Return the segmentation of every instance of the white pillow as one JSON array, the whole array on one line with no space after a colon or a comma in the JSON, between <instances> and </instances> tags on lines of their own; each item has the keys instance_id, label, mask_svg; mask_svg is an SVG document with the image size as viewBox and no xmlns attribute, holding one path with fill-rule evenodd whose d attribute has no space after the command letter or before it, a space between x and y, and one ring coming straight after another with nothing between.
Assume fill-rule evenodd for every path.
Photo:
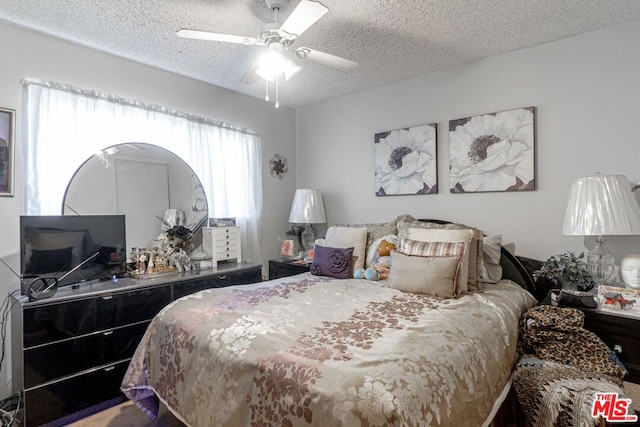
<instances>
[{"instance_id":1,"label":"white pillow","mask_svg":"<svg viewBox=\"0 0 640 427\"><path fill-rule=\"evenodd\" d=\"M502 279L502 268L500 264L501 256L502 235L495 235L493 236L485 236L483 239L483 266L481 275L482 279L485 283L496 283Z\"/></svg>"},{"instance_id":2,"label":"white pillow","mask_svg":"<svg viewBox=\"0 0 640 427\"><path fill-rule=\"evenodd\" d=\"M348 248L353 247L354 266L354 270L360 268L364 268L367 237L367 227L347 227L333 226L328 229L324 240L326 246L336 248Z\"/></svg>"},{"instance_id":3,"label":"white pillow","mask_svg":"<svg viewBox=\"0 0 640 427\"><path fill-rule=\"evenodd\" d=\"M469 284L470 245L474 234L473 230L459 230L437 229L413 228L408 229L408 238L414 240L429 242L461 242L465 243L465 250L462 258L462 262L458 272L458 293L469 293Z\"/></svg>"}]
</instances>

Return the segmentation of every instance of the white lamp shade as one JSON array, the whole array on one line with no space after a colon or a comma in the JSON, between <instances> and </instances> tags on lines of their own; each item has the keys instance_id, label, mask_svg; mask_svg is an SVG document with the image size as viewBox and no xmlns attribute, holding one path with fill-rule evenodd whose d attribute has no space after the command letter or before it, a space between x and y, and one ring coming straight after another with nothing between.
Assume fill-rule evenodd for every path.
<instances>
[{"instance_id":1,"label":"white lamp shade","mask_svg":"<svg viewBox=\"0 0 640 427\"><path fill-rule=\"evenodd\" d=\"M567 235L597 236L616 235L625 235L640 234L640 208L631 190L631 186L625 175L596 175L575 180L572 184L568 205L566 210L562 234Z\"/></svg>"},{"instance_id":2,"label":"white lamp shade","mask_svg":"<svg viewBox=\"0 0 640 427\"><path fill-rule=\"evenodd\" d=\"M326 216L322 196L320 190L310 189L297 189L294 198L289 219L289 223L307 224L322 223L326 223Z\"/></svg>"}]
</instances>

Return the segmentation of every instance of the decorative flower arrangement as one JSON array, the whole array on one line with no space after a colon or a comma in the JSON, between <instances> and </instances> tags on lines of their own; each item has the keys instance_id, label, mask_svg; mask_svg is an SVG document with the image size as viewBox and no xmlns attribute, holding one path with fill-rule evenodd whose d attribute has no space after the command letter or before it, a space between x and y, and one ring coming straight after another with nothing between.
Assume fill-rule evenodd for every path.
<instances>
[{"instance_id":1,"label":"decorative flower arrangement","mask_svg":"<svg viewBox=\"0 0 640 427\"><path fill-rule=\"evenodd\" d=\"M176 248L185 248L190 241L193 236L192 231L188 228L182 225L175 225L166 231L168 240L170 245Z\"/></svg>"},{"instance_id":2,"label":"decorative flower arrangement","mask_svg":"<svg viewBox=\"0 0 640 427\"><path fill-rule=\"evenodd\" d=\"M577 256L572 252L568 251L562 254L552 256L545 261L540 268L533 273L534 280L545 278L551 280L557 284L570 285L580 291L589 291L595 286L595 282L587 270L587 266L582 260L584 257L584 251Z\"/></svg>"}]
</instances>

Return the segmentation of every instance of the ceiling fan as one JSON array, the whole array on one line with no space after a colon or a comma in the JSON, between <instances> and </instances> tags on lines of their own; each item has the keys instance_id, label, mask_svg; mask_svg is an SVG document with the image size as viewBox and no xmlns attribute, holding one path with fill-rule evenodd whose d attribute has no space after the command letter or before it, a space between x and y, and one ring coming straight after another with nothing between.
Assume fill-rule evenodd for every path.
<instances>
[{"instance_id":1,"label":"ceiling fan","mask_svg":"<svg viewBox=\"0 0 640 427\"><path fill-rule=\"evenodd\" d=\"M291 46L301 34L313 25L328 11L327 7L317 1L307 0L302 0L288 17L282 25L278 27L279 12L288 0L265 0L266 4L274 13L274 22L265 25L257 38L225 34L189 29L181 29L176 33L179 37L241 44L250 46L263 45L268 47L267 53L250 68L241 81L249 83L255 81L258 75L268 81L277 81L281 76L288 80L297 74L301 69L299 65L285 56ZM359 63L306 47L295 48L295 54L298 58L322 65L347 73L356 68Z\"/></svg>"}]
</instances>

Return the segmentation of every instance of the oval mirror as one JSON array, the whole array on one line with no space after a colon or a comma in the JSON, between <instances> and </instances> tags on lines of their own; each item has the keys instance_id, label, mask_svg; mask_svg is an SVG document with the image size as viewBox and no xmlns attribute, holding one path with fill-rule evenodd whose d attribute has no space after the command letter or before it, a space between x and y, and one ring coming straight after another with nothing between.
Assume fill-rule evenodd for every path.
<instances>
[{"instance_id":1,"label":"oval mirror","mask_svg":"<svg viewBox=\"0 0 640 427\"><path fill-rule=\"evenodd\" d=\"M62 214L67 215L91 215L124 214L126 223L126 236L128 249L145 247L163 231L163 219L168 209L178 209L186 214L186 226L193 231L195 247L201 243L201 227L208 222L208 208L206 195L199 179L188 164L175 154L163 148L151 144L138 142L118 144L104 149L88 159L80 166L68 184L63 201Z\"/></svg>"}]
</instances>

